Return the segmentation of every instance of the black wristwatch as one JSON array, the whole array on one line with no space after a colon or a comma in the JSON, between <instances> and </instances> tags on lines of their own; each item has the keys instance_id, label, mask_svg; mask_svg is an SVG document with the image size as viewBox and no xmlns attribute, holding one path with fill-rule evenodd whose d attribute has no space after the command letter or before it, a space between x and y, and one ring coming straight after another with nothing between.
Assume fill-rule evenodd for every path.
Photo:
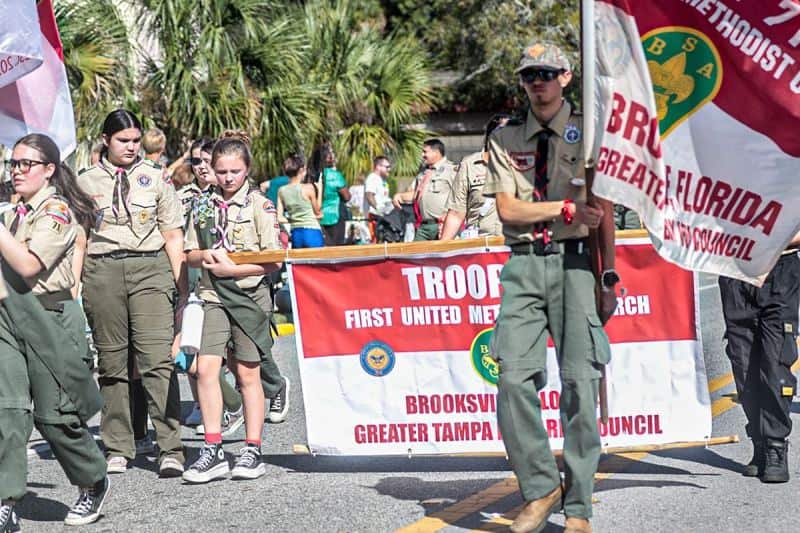
<instances>
[{"instance_id":1,"label":"black wristwatch","mask_svg":"<svg viewBox=\"0 0 800 533\"><path fill-rule=\"evenodd\" d=\"M613 269L609 269L602 272L601 278L601 283L602 287L606 289L610 289L614 287L621 279L618 273Z\"/></svg>"}]
</instances>

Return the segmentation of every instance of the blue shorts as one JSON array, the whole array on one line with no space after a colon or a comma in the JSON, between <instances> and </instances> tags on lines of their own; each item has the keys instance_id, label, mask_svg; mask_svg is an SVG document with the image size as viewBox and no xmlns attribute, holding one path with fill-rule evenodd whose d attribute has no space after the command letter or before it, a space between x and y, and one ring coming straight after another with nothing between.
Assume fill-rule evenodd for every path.
<instances>
[{"instance_id":1,"label":"blue shorts","mask_svg":"<svg viewBox=\"0 0 800 533\"><path fill-rule=\"evenodd\" d=\"M291 230L291 240L293 248L307 248L324 247L324 238L321 230L316 228L297 228Z\"/></svg>"}]
</instances>

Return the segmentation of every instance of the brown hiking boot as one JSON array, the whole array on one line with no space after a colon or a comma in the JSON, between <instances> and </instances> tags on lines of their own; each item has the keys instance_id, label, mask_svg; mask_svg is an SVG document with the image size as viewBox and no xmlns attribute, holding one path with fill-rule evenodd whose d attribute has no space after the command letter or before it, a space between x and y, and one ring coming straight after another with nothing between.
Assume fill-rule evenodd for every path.
<instances>
[{"instance_id":1,"label":"brown hiking boot","mask_svg":"<svg viewBox=\"0 0 800 533\"><path fill-rule=\"evenodd\" d=\"M589 520L581 518L569 517L566 520L564 533L592 533L592 528Z\"/></svg>"},{"instance_id":2,"label":"brown hiking boot","mask_svg":"<svg viewBox=\"0 0 800 533\"><path fill-rule=\"evenodd\" d=\"M563 493L560 484L552 492L541 498L528 502L519 514L510 527L511 533L537 533L541 531L547 523L550 514L561 506Z\"/></svg>"}]
</instances>

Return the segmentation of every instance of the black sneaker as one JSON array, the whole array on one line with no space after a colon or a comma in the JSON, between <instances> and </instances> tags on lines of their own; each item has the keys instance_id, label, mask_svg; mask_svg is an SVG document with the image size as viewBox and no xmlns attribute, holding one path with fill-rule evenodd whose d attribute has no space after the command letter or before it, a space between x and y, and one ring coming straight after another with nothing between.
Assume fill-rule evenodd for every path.
<instances>
[{"instance_id":1,"label":"black sneaker","mask_svg":"<svg viewBox=\"0 0 800 533\"><path fill-rule=\"evenodd\" d=\"M102 507L110 487L110 479L106 476L92 487L86 488L81 488L78 499L73 507L69 512L64 521L65 525L86 525L94 522L98 520L100 516Z\"/></svg>"},{"instance_id":2,"label":"black sneaker","mask_svg":"<svg viewBox=\"0 0 800 533\"><path fill-rule=\"evenodd\" d=\"M266 473L266 468L262 461L260 449L253 445L245 445L242 449L234 467L231 473L231 478L236 480L249 479L256 479L262 476Z\"/></svg>"},{"instance_id":3,"label":"black sneaker","mask_svg":"<svg viewBox=\"0 0 800 533\"><path fill-rule=\"evenodd\" d=\"M18 532L21 530L20 523L13 506L2 502L0 505L0 533L5 533Z\"/></svg>"},{"instance_id":4,"label":"black sneaker","mask_svg":"<svg viewBox=\"0 0 800 533\"><path fill-rule=\"evenodd\" d=\"M280 423L286 420L288 414L289 404L290 381L289 378L284 376L284 384L275 397L270 399L270 403L268 411L268 421L272 423Z\"/></svg>"},{"instance_id":5,"label":"black sneaker","mask_svg":"<svg viewBox=\"0 0 800 533\"><path fill-rule=\"evenodd\" d=\"M190 483L206 483L215 479L220 479L225 477L230 470L230 468L221 444L207 444L202 448L198 459L182 474L182 479Z\"/></svg>"}]
</instances>

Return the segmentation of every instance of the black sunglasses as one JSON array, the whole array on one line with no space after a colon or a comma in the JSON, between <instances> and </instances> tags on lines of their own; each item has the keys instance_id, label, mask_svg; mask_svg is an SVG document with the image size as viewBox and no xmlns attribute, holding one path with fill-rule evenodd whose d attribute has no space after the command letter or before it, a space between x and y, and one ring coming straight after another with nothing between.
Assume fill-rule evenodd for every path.
<instances>
[{"instance_id":1,"label":"black sunglasses","mask_svg":"<svg viewBox=\"0 0 800 533\"><path fill-rule=\"evenodd\" d=\"M189 164L192 166L200 166L203 162L204 161L200 158L194 157L190 157L189 160Z\"/></svg>"},{"instance_id":2,"label":"black sunglasses","mask_svg":"<svg viewBox=\"0 0 800 533\"><path fill-rule=\"evenodd\" d=\"M16 168L19 168L22 174L29 172L32 166L39 165L46 165L50 163L42 161L26 159L9 159L5 161L6 168L10 171L12 171Z\"/></svg>"},{"instance_id":3,"label":"black sunglasses","mask_svg":"<svg viewBox=\"0 0 800 533\"><path fill-rule=\"evenodd\" d=\"M527 69L520 72L520 77L524 83L532 83L538 79L547 82L555 80L560 75L566 71L562 70L542 69Z\"/></svg>"}]
</instances>

